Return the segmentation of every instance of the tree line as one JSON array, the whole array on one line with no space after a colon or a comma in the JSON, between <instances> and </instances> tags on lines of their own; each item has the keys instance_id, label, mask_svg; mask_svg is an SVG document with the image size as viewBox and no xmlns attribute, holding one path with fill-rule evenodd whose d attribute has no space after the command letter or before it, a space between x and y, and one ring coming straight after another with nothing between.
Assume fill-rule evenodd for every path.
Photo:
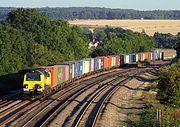
<instances>
[{"instance_id":1,"label":"tree line","mask_svg":"<svg viewBox=\"0 0 180 127\"><path fill-rule=\"evenodd\" d=\"M147 19L180 19L180 11L178 10L160 10L146 11L142 11L130 9L112 9L108 8L92 7L71 7L65 8L61 7L53 8L45 7L47 8L37 8L38 11L46 13L51 19L138 19L142 18ZM12 11L18 9L16 8L1 7L0 10L0 18L1 20L5 20L7 17L8 13Z\"/></svg>"}]
</instances>

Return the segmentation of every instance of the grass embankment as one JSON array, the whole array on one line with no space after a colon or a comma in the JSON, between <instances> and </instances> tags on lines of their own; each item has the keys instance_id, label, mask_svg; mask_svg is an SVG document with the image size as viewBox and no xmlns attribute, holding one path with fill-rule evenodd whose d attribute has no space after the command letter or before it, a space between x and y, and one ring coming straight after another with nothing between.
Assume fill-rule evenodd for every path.
<instances>
[{"instance_id":1,"label":"grass embankment","mask_svg":"<svg viewBox=\"0 0 180 127\"><path fill-rule=\"evenodd\" d=\"M126 126L129 127L169 127L176 127L180 125L180 108L174 108L163 104L162 105L158 99L157 101L157 91L158 91L156 82L152 83L146 83L138 90L137 91L136 96L133 97L134 106L140 103L142 104L145 105L143 109L139 109L137 110L141 110L140 114L129 114L128 119ZM140 102L139 101L140 99Z\"/></svg>"}]
</instances>

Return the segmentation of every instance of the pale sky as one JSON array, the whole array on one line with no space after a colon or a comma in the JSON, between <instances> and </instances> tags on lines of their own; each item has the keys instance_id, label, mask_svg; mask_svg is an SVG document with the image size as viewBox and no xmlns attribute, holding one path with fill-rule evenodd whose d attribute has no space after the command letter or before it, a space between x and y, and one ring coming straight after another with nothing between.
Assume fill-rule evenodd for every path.
<instances>
[{"instance_id":1,"label":"pale sky","mask_svg":"<svg viewBox=\"0 0 180 127\"><path fill-rule=\"evenodd\" d=\"M0 0L0 7L27 7L34 8L39 7L37 8L44 7L84 7L97 7L116 8L127 9L146 10L180 10L180 0Z\"/></svg>"}]
</instances>

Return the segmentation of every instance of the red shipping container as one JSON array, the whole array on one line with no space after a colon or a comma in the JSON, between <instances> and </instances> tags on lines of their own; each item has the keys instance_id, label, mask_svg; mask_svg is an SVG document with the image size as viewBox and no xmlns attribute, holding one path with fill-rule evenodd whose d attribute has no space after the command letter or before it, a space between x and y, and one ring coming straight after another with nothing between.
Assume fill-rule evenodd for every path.
<instances>
[{"instance_id":1,"label":"red shipping container","mask_svg":"<svg viewBox=\"0 0 180 127\"><path fill-rule=\"evenodd\" d=\"M108 56L108 66L111 67L112 67L112 56Z\"/></svg>"},{"instance_id":2,"label":"red shipping container","mask_svg":"<svg viewBox=\"0 0 180 127\"><path fill-rule=\"evenodd\" d=\"M104 60L104 68L108 68L109 66L109 61L108 63L109 59L108 56L103 56Z\"/></svg>"},{"instance_id":3,"label":"red shipping container","mask_svg":"<svg viewBox=\"0 0 180 127\"><path fill-rule=\"evenodd\" d=\"M149 61L151 61L151 52L146 52L146 59Z\"/></svg>"},{"instance_id":4,"label":"red shipping container","mask_svg":"<svg viewBox=\"0 0 180 127\"><path fill-rule=\"evenodd\" d=\"M115 64L116 66L119 65L119 56L117 55L114 57L116 58L115 62L116 60Z\"/></svg>"},{"instance_id":5,"label":"red shipping container","mask_svg":"<svg viewBox=\"0 0 180 127\"><path fill-rule=\"evenodd\" d=\"M58 70L57 66L44 66L40 68L43 68L48 69L51 73L51 86L50 87L52 88L56 86L57 84L58 79L58 75L56 74L58 74Z\"/></svg>"},{"instance_id":6,"label":"red shipping container","mask_svg":"<svg viewBox=\"0 0 180 127\"><path fill-rule=\"evenodd\" d=\"M69 74L70 70L69 72L69 67L70 66L66 65L66 81L69 80Z\"/></svg>"}]
</instances>

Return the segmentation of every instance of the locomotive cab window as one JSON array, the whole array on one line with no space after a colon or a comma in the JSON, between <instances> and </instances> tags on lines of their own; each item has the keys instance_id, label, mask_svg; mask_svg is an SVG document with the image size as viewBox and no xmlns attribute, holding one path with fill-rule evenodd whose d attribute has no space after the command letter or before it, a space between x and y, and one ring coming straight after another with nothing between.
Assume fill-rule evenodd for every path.
<instances>
[{"instance_id":1,"label":"locomotive cab window","mask_svg":"<svg viewBox=\"0 0 180 127\"><path fill-rule=\"evenodd\" d=\"M34 73L28 73L26 76L26 81L40 81L40 74Z\"/></svg>"}]
</instances>

